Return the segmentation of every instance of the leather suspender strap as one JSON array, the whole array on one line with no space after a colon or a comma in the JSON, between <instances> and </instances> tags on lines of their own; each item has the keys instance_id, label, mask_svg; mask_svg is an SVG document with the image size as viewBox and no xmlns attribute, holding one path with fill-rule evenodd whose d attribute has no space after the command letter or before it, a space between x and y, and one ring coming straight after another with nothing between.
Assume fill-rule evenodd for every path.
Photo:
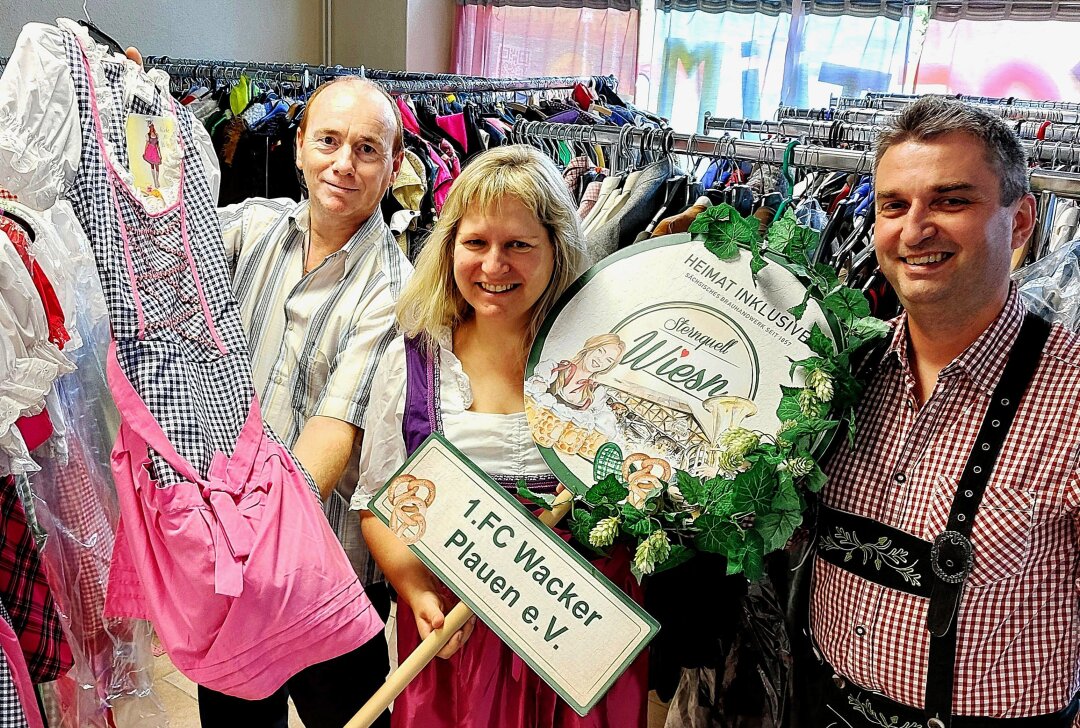
<instances>
[{"instance_id":1,"label":"leather suspender strap","mask_svg":"<svg viewBox=\"0 0 1080 728\"><path fill-rule=\"evenodd\" d=\"M1050 331L1050 324L1032 313L1027 313L1000 380L993 393L989 407L959 482L945 530L934 540L931 555L933 578L926 628L931 632L925 699L925 707L931 728L947 728L951 723L957 638L957 614L965 582L974 564L970 536L978 509L1023 395L1033 377Z\"/></svg>"}]
</instances>

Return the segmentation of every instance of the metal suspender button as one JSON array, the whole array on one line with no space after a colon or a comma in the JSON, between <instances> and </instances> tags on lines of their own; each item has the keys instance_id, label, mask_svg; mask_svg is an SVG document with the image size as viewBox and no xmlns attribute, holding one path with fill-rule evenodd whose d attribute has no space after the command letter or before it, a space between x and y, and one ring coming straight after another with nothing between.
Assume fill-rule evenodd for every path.
<instances>
[{"instance_id":1,"label":"metal suspender button","mask_svg":"<svg viewBox=\"0 0 1080 728\"><path fill-rule=\"evenodd\" d=\"M945 725L943 721L937 717L933 717L927 720L927 724L928 728L945 728Z\"/></svg>"}]
</instances>

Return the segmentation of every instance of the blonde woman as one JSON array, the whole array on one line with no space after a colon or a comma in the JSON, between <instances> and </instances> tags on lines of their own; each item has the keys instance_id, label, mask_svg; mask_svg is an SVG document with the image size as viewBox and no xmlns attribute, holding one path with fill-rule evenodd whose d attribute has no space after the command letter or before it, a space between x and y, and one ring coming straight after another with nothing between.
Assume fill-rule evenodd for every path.
<instances>
[{"instance_id":1,"label":"blonde woman","mask_svg":"<svg viewBox=\"0 0 1080 728\"><path fill-rule=\"evenodd\" d=\"M512 491L524 479L534 490L553 492L558 485L533 443L524 411L523 379L528 351L545 314L580 271L584 243L572 198L554 165L533 148L514 146L493 149L477 157L454 183L436 227L417 260L415 272L398 302L398 322L405 335L385 355L374 380L361 457L361 478L351 507L361 511L362 530L373 554L399 595L397 623L398 653L403 659L443 618L456 599L392 533L366 509L371 497L433 430L443 434L495 480ZM440 654L395 701L391 724L396 728L550 728L566 726L645 726L646 717L646 664L641 657L585 719L578 716L483 624L469 624L455 635ZM641 594L630 572L627 554L597 561L596 565L639 602Z\"/></svg>"}]
</instances>

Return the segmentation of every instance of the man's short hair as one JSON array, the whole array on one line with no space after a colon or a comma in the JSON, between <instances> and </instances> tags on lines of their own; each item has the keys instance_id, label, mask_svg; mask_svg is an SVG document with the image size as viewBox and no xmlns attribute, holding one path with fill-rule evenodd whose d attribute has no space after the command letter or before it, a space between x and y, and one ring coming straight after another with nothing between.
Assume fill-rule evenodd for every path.
<instances>
[{"instance_id":1,"label":"man's short hair","mask_svg":"<svg viewBox=\"0 0 1080 728\"><path fill-rule=\"evenodd\" d=\"M343 83L357 84L362 88L368 89L384 97L390 106L395 122L395 129L391 153L395 156L401 152L404 148L403 124L401 112L394 100L384 87L372 80L358 76L348 75L342 75L318 86L305 103L305 108L300 120L299 129L302 136L305 132L308 116L307 112L321 93L326 89L336 84Z\"/></svg>"},{"instance_id":2,"label":"man's short hair","mask_svg":"<svg viewBox=\"0 0 1080 728\"><path fill-rule=\"evenodd\" d=\"M1027 155L1014 130L1000 117L959 101L939 96L926 96L905 107L878 136L875 145L874 172L888 148L909 141L928 141L945 134L960 132L971 135L983 143L988 160L997 170L1000 180L1002 205L1010 205L1029 191Z\"/></svg>"}]
</instances>

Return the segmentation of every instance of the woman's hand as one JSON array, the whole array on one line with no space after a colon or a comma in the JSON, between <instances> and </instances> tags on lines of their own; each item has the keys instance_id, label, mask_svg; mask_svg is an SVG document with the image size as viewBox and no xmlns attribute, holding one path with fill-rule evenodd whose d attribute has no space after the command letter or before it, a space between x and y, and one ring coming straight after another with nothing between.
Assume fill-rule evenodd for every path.
<instances>
[{"instance_id":1,"label":"woman's hand","mask_svg":"<svg viewBox=\"0 0 1080 728\"><path fill-rule=\"evenodd\" d=\"M416 593L409 601L409 605L413 612L417 628L421 639L425 639L433 630L442 628L444 621L444 604L438 593L433 590L424 590ZM476 616L472 615L463 627L452 635L450 639L436 655L441 658L447 659L457 652L471 636L475 626Z\"/></svg>"},{"instance_id":2,"label":"woman's hand","mask_svg":"<svg viewBox=\"0 0 1080 728\"><path fill-rule=\"evenodd\" d=\"M136 47L128 47L125 52L126 57L133 61L141 66L143 65L143 58L141 54Z\"/></svg>"}]
</instances>

